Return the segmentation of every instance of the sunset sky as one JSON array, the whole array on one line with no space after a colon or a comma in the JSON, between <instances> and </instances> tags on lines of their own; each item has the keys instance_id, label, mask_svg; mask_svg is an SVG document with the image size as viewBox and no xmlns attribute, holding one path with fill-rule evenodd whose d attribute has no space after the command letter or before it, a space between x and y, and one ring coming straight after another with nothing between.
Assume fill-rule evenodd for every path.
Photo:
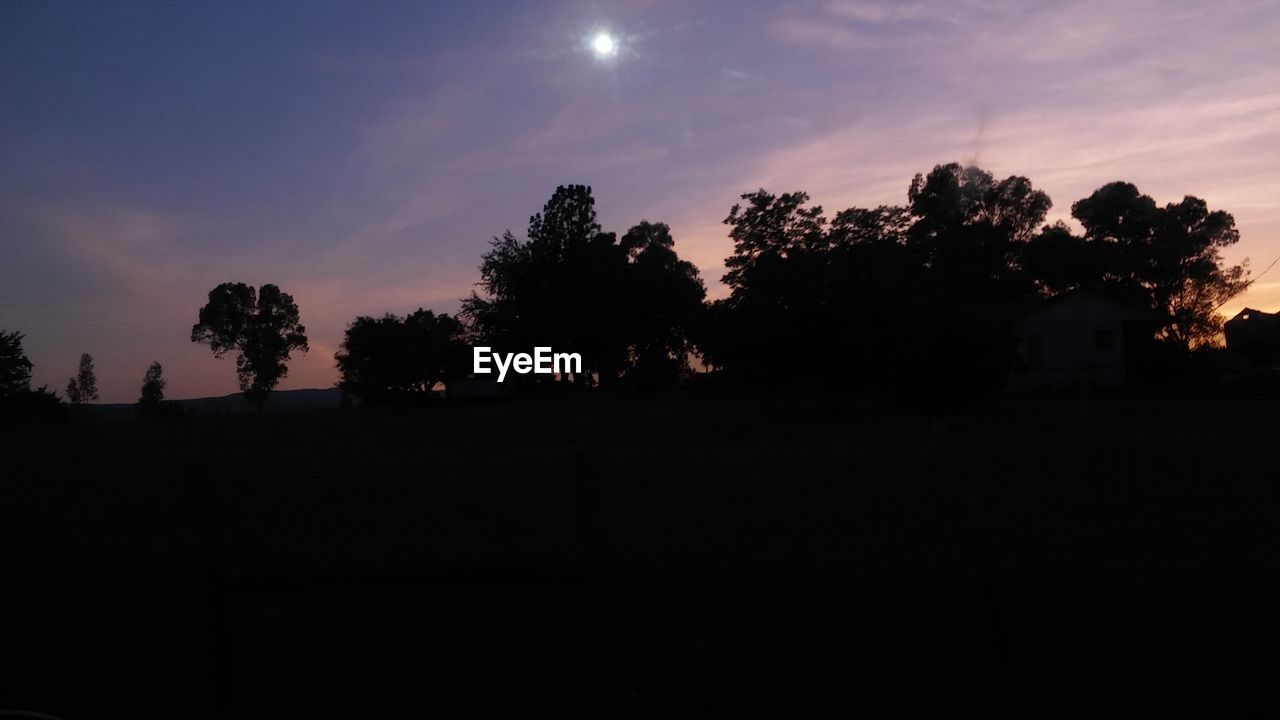
<instances>
[{"instance_id":1,"label":"sunset sky","mask_svg":"<svg viewBox=\"0 0 1280 720\"><path fill-rule=\"evenodd\" d=\"M133 402L149 362L162 362L173 398L235 392L235 364L188 340L207 291L222 281L274 282L298 300L312 352L294 360L282 388L329 387L337 380L332 358L347 323L358 315L428 308L452 313L478 279L477 265L491 235L522 230L558 184L590 184L604 228L621 233L640 219L670 223L679 253L697 264L716 298L730 245L721 222L739 194L761 187L774 191L805 190L831 213L849 206L904 202L911 175L948 161L976 163L999 176L1025 175L1054 199L1051 219L1068 217L1071 204L1110 180L1129 180L1162 204L1192 193L1235 215L1243 237L1228 259L1250 258L1256 273L1280 254L1280 2L957 1L908 3L657 0L621 2L73 3L11 0L0 6L0 329L23 331L36 382L61 391L83 351L95 356L103 402ZM1280 309L1280 267L1227 308ZM616 55L598 57L590 40L602 30L617 39Z\"/></svg>"}]
</instances>

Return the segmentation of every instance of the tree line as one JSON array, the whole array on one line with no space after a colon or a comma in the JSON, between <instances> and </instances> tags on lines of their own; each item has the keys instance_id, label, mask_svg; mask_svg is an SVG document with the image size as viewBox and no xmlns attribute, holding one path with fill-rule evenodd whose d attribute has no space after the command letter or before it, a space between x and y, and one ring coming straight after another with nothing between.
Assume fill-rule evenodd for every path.
<instances>
[{"instance_id":1,"label":"tree line","mask_svg":"<svg viewBox=\"0 0 1280 720\"><path fill-rule=\"evenodd\" d=\"M743 386L822 382L895 393L940 395L989 391L1001 386L1016 356L1008 322L1042 300L1073 289L1106 292L1158 317L1154 341L1168 352L1182 354L1215 343L1223 324L1217 308L1247 288L1247 265L1226 265L1221 253L1240 239L1232 216L1192 196L1162 206L1127 182L1111 182L1070 206L1082 234L1061 222L1045 224L1053 202L1025 176L997 179L988 171L952 163L912 178L904 205L848 208L829 215L804 192L773 194L763 189L743 194L724 220L734 249L725 262L728 297L707 303L705 285L694 265L679 257L668 225L642 220L619 236L600 227L590 186L560 185L520 238L509 230L493 239L480 261L480 282L455 316L420 309L406 316L358 317L350 323L335 358L343 391L368 403L419 397L470 372L470 348L480 343L508 353L544 346L583 356L583 372L525 380L573 387L657 389L677 385L699 365ZM295 300L276 286L223 283L210 292L189 339L208 345L217 358L234 352L241 391L259 407L284 376L292 353L308 351L307 337ZM0 335L1 393L24 392L20 334ZM97 397L88 355L66 390L73 403ZM156 407L163 387L158 363L151 365L140 401Z\"/></svg>"},{"instance_id":2,"label":"tree line","mask_svg":"<svg viewBox=\"0 0 1280 720\"><path fill-rule=\"evenodd\" d=\"M10 332L0 331L0 417L27 417L57 414L62 399L46 386L31 388L31 372L33 365L22 350L23 335L17 331ZM85 353L80 358L77 373L69 379L65 391L67 401L74 406L98 400L97 379L92 355ZM136 405L142 415L156 415L165 411L164 396L165 380L160 362L154 362L146 369Z\"/></svg>"}]
</instances>

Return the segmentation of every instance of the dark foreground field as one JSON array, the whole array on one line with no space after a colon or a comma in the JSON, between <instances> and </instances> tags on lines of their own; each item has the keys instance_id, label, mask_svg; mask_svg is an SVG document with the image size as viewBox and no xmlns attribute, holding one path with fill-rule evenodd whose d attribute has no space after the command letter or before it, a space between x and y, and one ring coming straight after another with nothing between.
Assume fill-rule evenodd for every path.
<instances>
[{"instance_id":1,"label":"dark foreground field","mask_svg":"<svg viewBox=\"0 0 1280 720\"><path fill-rule=\"evenodd\" d=\"M186 418L170 423L92 422L6 429L0 497L0 709L25 709L68 718L382 716L566 717L787 716L857 711L868 717L1132 717L1157 710L1208 713L1274 684L1280 655L1271 626L1280 603L1280 496L1275 483L1280 431L1271 401L1247 397L1061 398L969 414L828 413L729 399L639 400L603 397L430 407L413 414L374 416L340 412L258 417Z\"/></svg>"}]
</instances>

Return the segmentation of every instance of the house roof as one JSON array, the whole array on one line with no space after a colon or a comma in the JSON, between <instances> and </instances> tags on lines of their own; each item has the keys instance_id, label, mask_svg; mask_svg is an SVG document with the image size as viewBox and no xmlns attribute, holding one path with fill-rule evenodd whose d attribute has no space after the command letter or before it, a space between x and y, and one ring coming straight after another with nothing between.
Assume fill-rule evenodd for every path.
<instances>
[{"instance_id":1,"label":"house roof","mask_svg":"<svg viewBox=\"0 0 1280 720\"><path fill-rule=\"evenodd\" d=\"M1246 307L1238 313L1226 322L1231 323L1246 322L1252 320L1267 320L1276 318L1280 318L1280 313L1270 313Z\"/></svg>"},{"instance_id":2,"label":"house roof","mask_svg":"<svg viewBox=\"0 0 1280 720\"><path fill-rule=\"evenodd\" d=\"M1117 309L1125 321L1145 321L1158 322L1164 319L1161 315L1146 308L1142 302L1134 299L1124 292L1113 290L1075 289L1059 293L1038 302L1024 309L1018 319L1023 320L1064 304L1086 302L1092 302L1109 305Z\"/></svg>"}]
</instances>

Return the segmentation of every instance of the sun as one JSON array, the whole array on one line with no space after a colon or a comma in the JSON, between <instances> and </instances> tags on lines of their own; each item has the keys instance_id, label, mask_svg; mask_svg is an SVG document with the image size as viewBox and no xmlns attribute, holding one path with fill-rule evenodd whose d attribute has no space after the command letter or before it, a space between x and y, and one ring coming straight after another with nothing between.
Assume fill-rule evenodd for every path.
<instances>
[{"instance_id":1,"label":"sun","mask_svg":"<svg viewBox=\"0 0 1280 720\"><path fill-rule=\"evenodd\" d=\"M613 37L606 32L600 32L591 40L591 45L597 56L606 57L614 55L617 50L617 46Z\"/></svg>"}]
</instances>

